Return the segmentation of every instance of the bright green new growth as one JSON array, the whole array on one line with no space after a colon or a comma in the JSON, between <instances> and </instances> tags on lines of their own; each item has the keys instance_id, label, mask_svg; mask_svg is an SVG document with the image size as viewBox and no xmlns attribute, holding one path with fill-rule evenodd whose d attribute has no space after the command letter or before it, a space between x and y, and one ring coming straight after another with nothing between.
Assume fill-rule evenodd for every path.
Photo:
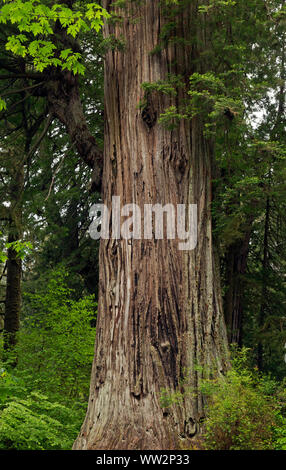
<instances>
[{"instance_id":1,"label":"bright green new growth","mask_svg":"<svg viewBox=\"0 0 286 470\"><path fill-rule=\"evenodd\" d=\"M2 412L0 410L0 449L35 450L69 450L77 433L81 417L76 410L67 406L49 401L48 397L36 392L33 392L25 398L16 397L5 405ZM9 375L5 377L7 386L9 382L15 381L15 377ZM2 409L1 397L0 395L0 406ZM0 375L0 381L5 380Z\"/></svg>"},{"instance_id":2,"label":"bright green new growth","mask_svg":"<svg viewBox=\"0 0 286 470\"><path fill-rule=\"evenodd\" d=\"M65 29L67 34L75 38L82 32L86 32L94 29L97 33L103 25L103 19L110 17L106 10L96 3L86 3L84 7L73 10L62 4L54 4L51 8L38 0L25 1L19 0L3 0L4 4L0 11L0 22L5 24L10 23L15 26L19 33L10 35L5 48L15 54L24 57L29 56L32 58L35 69L41 72L46 68L50 66L59 66L63 68L80 74L84 74L84 67L79 61L81 57L79 53L74 53L70 48L59 51L57 47L52 40L55 35L55 26L57 22Z\"/></svg>"},{"instance_id":3,"label":"bright green new growth","mask_svg":"<svg viewBox=\"0 0 286 470\"><path fill-rule=\"evenodd\" d=\"M51 6L45 4L39 0L24 1L20 0L3 0L0 12L0 23L7 25L14 33L9 36L6 45L6 49L14 54L31 60L31 67L40 72L51 66L56 67L71 71L75 74L84 74L85 70L85 66L81 63L81 54L69 48L60 49L58 43L58 35L56 29L63 29L68 36L75 38L81 33L93 30L99 32L103 24L104 19L110 16L106 10L96 3L88 3L79 5L73 10L62 4L55 4ZM0 98L0 111L6 108L5 102Z\"/></svg>"},{"instance_id":4,"label":"bright green new growth","mask_svg":"<svg viewBox=\"0 0 286 470\"><path fill-rule=\"evenodd\" d=\"M7 250L12 249L17 253L17 257L18 257L23 260L27 254L29 254L33 248L31 243L30 242L26 242L19 240L16 241L7 243L6 242L4 246L5 250L1 249L0 250L0 263L4 263L7 259L8 258L7 254Z\"/></svg>"}]
</instances>

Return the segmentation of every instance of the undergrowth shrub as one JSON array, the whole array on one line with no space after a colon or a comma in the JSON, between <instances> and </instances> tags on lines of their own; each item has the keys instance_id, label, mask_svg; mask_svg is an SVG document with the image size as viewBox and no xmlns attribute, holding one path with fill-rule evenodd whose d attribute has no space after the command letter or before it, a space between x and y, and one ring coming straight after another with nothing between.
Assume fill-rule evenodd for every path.
<instances>
[{"instance_id":1,"label":"undergrowth shrub","mask_svg":"<svg viewBox=\"0 0 286 470\"><path fill-rule=\"evenodd\" d=\"M30 384L30 388L40 390L45 393L58 394L67 398L83 399L87 400L88 396L91 367L94 353L96 306L93 296L88 296L75 300L73 296L74 292L66 285L66 274L60 269L54 275L42 291L35 294L30 294L26 296L28 314L22 322L17 349L18 361L17 373L25 377L25 381Z\"/></svg>"},{"instance_id":2,"label":"undergrowth shrub","mask_svg":"<svg viewBox=\"0 0 286 470\"><path fill-rule=\"evenodd\" d=\"M81 403L74 402L69 406L58 403L36 391L29 393L24 381L11 373L6 372L2 364L0 375L0 449L7 450L11 449L18 450L66 450L71 449L73 442L77 435L85 412L85 406Z\"/></svg>"},{"instance_id":3,"label":"undergrowth shrub","mask_svg":"<svg viewBox=\"0 0 286 470\"><path fill-rule=\"evenodd\" d=\"M240 349L234 348L232 356L232 367L223 375L218 376L197 364L195 368L202 378L200 380L200 391L204 397L205 407L205 417L201 423L201 432L194 438L191 449L196 450L202 449L207 450L286 450L286 381L280 383L258 372L258 370L250 366L248 356L249 351L245 348ZM161 389L160 403L162 408L169 409L173 406L179 406L183 401L188 399L192 400L196 398L197 392L190 383L190 377L186 376L177 390L173 391L166 389Z\"/></svg>"},{"instance_id":4,"label":"undergrowth shrub","mask_svg":"<svg viewBox=\"0 0 286 470\"><path fill-rule=\"evenodd\" d=\"M259 374L257 370L249 368L247 364L247 349L237 352L232 362L232 368L226 372L225 376L204 380L202 386L202 391L207 399L206 418L204 424L204 448L208 450L255 450L282 449L286 442L285 419L283 415L283 406L284 399L281 394L281 386L269 377Z\"/></svg>"},{"instance_id":5,"label":"undergrowth shrub","mask_svg":"<svg viewBox=\"0 0 286 470\"><path fill-rule=\"evenodd\" d=\"M86 411L92 362L94 351L96 306L93 296L76 299L72 290L67 287L66 274L60 270L53 275L48 283L35 294L29 294L26 307L27 312L22 322L17 346L9 358L6 354L3 362L0 355L0 449L33 450L70 450L80 429ZM16 368L11 365L15 363L15 354L18 359ZM4 349L0 346L0 353Z\"/></svg>"}]
</instances>

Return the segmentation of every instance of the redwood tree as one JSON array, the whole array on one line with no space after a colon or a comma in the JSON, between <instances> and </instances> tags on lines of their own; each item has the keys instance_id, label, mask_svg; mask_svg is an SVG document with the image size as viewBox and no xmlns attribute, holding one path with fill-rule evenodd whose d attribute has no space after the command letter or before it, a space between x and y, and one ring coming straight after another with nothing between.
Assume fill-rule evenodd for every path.
<instances>
[{"instance_id":1,"label":"redwood tree","mask_svg":"<svg viewBox=\"0 0 286 470\"><path fill-rule=\"evenodd\" d=\"M198 204L198 243L194 250L180 251L177 240L129 240L119 239L101 240L100 257L99 305L96 344L87 415L73 449L177 449L188 444L199 431L204 414L204 399L199 388L202 377L209 369L222 374L227 365L227 341L212 236L211 203L211 185L213 161L213 139L204 135L204 124L198 116L190 120L180 120L177 127L169 129L158 123L160 115L169 107L186 98L185 87L178 87L174 96L158 91L145 92L142 83L162 83L171 74L176 75L186 85L191 74L198 70L196 65L208 39L194 2L186 1L170 10L164 1L155 0L139 2L126 2L123 12L118 7L112 10L119 16L123 14L121 21L109 21L104 28L105 37L124 38L125 48L108 50L105 61L105 139L103 181L103 200L110 209L112 196L120 196L122 204L135 203L141 208L146 204ZM160 47L164 33L173 21L174 36L181 40ZM162 395L172 397L174 393L181 395L180 403L163 404ZM110 11L110 0L105 0L102 5Z\"/></svg>"}]
</instances>

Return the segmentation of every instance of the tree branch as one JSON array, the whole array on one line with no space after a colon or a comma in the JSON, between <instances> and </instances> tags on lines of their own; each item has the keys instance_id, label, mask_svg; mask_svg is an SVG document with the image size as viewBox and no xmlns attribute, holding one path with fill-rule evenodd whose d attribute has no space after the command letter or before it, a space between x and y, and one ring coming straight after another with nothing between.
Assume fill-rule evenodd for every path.
<instances>
[{"instance_id":1,"label":"tree branch","mask_svg":"<svg viewBox=\"0 0 286 470\"><path fill-rule=\"evenodd\" d=\"M24 161L28 160L35 152L38 148L43 139L46 135L51 124L53 120L53 116L51 115L49 115L46 122L45 126L42 132L35 143L31 148L25 157Z\"/></svg>"},{"instance_id":2,"label":"tree branch","mask_svg":"<svg viewBox=\"0 0 286 470\"><path fill-rule=\"evenodd\" d=\"M41 82L27 87L25 87L21 89L12 90L8 92L4 93L1 94L1 97L3 97L8 96L13 94L22 93L22 92L30 90L40 86L44 84L46 82ZM1 93L1 90L0 92Z\"/></svg>"},{"instance_id":3,"label":"tree branch","mask_svg":"<svg viewBox=\"0 0 286 470\"><path fill-rule=\"evenodd\" d=\"M62 72L59 77L49 81L46 86L48 100L50 108L50 112L64 124L72 142L83 161L93 170L92 179L92 190L100 191L101 187L102 172L103 166L103 152L97 147L95 139L89 130L84 113L79 91L78 78L70 72Z\"/></svg>"}]
</instances>

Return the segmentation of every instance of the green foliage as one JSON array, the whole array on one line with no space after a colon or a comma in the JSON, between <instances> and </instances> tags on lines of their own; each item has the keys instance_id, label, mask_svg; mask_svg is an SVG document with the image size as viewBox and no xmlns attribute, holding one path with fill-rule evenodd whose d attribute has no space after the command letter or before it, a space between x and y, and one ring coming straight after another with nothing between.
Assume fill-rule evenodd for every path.
<instances>
[{"instance_id":1,"label":"green foliage","mask_svg":"<svg viewBox=\"0 0 286 470\"><path fill-rule=\"evenodd\" d=\"M6 243L6 248L8 249L12 249L17 253L17 257L21 258L22 260L30 253L31 253L32 248L33 248L31 243L29 241L25 242L21 241L22 240L18 240L14 242L10 242Z\"/></svg>"},{"instance_id":2,"label":"green foliage","mask_svg":"<svg viewBox=\"0 0 286 470\"><path fill-rule=\"evenodd\" d=\"M184 396L182 392L178 391L171 393L168 389L162 388L160 392L160 406L164 409L165 409L169 408L175 404L179 404L182 403L183 399Z\"/></svg>"},{"instance_id":3,"label":"green foliage","mask_svg":"<svg viewBox=\"0 0 286 470\"><path fill-rule=\"evenodd\" d=\"M18 257L23 260L32 250L32 244L29 242L19 240L12 242L8 242L4 244L4 248L0 251L0 263L6 262L7 258L7 253L2 250L7 250L12 249L16 252L17 256Z\"/></svg>"},{"instance_id":4,"label":"green foliage","mask_svg":"<svg viewBox=\"0 0 286 470\"><path fill-rule=\"evenodd\" d=\"M70 450L78 432L82 415L76 407L70 407L50 401L47 397L37 392L32 392L24 398L16 397L12 397L7 401L3 401L3 396L1 392L3 378L0 377L0 449L27 450ZM8 376L12 380L12 376Z\"/></svg>"},{"instance_id":5,"label":"green foliage","mask_svg":"<svg viewBox=\"0 0 286 470\"><path fill-rule=\"evenodd\" d=\"M243 105L240 99L235 99L234 90L228 90L226 85L224 82L224 74L216 75L210 72L204 74L194 73L190 78L190 89L188 93L191 98L188 108L190 119L205 112L206 116L206 127L208 127L227 115L232 119L236 118L240 115L242 115Z\"/></svg>"},{"instance_id":6,"label":"green foliage","mask_svg":"<svg viewBox=\"0 0 286 470\"><path fill-rule=\"evenodd\" d=\"M7 106L4 100L0 98L0 111L6 110Z\"/></svg>"},{"instance_id":7,"label":"green foliage","mask_svg":"<svg viewBox=\"0 0 286 470\"><path fill-rule=\"evenodd\" d=\"M58 22L66 31L67 35L75 38L82 32L86 32L92 29L98 33L103 23L103 19L110 17L106 10L96 3L88 3L74 10L68 7L64 3L54 4L50 7L48 2L46 3L36 0L25 1L19 0L3 0L0 12L0 23L13 25L19 32L9 36L6 45L6 49L23 58L27 56L31 57L36 70L41 71L50 66L60 66L76 73L83 74L85 69L84 65L79 63L81 56L79 53L68 50L64 49L58 54L58 49L53 40L53 36L56 35L56 23Z\"/></svg>"},{"instance_id":8,"label":"green foliage","mask_svg":"<svg viewBox=\"0 0 286 470\"><path fill-rule=\"evenodd\" d=\"M10 353L11 357L0 365L0 449L35 450L70 449L79 431L85 413L89 387L89 381L94 350L96 305L92 296L74 300L74 292L67 285L67 272L59 270L51 275L48 283L36 294L29 294L26 300L29 307L23 320L16 350ZM12 368L8 365L13 363L13 353L20 357L17 366Z\"/></svg>"},{"instance_id":9,"label":"green foliage","mask_svg":"<svg viewBox=\"0 0 286 470\"><path fill-rule=\"evenodd\" d=\"M159 118L159 122L166 128L170 130L171 130L177 127L182 119L185 119L189 117L185 114L180 114L175 106L168 107L163 114L162 112Z\"/></svg>"},{"instance_id":10,"label":"green foliage","mask_svg":"<svg viewBox=\"0 0 286 470\"><path fill-rule=\"evenodd\" d=\"M145 101L139 105L141 108L144 107L144 103L147 102L149 95L153 93L160 93L168 95L172 97L177 96L178 90L180 88L184 88L184 84L183 79L180 75L168 74L166 80L160 80L151 83L147 82L142 83L142 87L145 92ZM176 128L182 119L188 118L188 116L180 113L174 105L173 105L168 108L161 114L159 118L159 122L165 127L170 130Z\"/></svg>"},{"instance_id":11,"label":"green foliage","mask_svg":"<svg viewBox=\"0 0 286 470\"><path fill-rule=\"evenodd\" d=\"M224 377L219 377L203 381L202 386L202 391L207 398L208 404L206 410L204 441L204 447L209 450L262 450L278 448L282 443L284 419L281 414L281 404L275 394L278 388L278 384L270 378L261 376L257 371L249 369L246 364L246 351L244 348L233 361L233 366Z\"/></svg>"},{"instance_id":12,"label":"green foliage","mask_svg":"<svg viewBox=\"0 0 286 470\"><path fill-rule=\"evenodd\" d=\"M49 1L31 0L1 0L0 5L0 24L6 25L7 31L13 33L7 36L5 47L7 51L26 60L29 65L30 70L35 70L41 72L50 67L59 67L63 70L69 70L75 74L84 75L86 68L82 60L82 55L75 47L75 41L81 34L86 34L90 31L100 32L104 19L110 16L106 10L96 3L75 2L74 9L68 7L64 2L51 5ZM0 95L0 111L6 110L6 103ZM66 47L68 38L68 43L74 44L72 48Z\"/></svg>"},{"instance_id":13,"label":"green foliage","mask_svg":"<svg viewBox=\"0 0 286 470\"><path fill-rule=\"evenodd\" d=\"M173 96L177 96L177 89L184 86L181 75L177 75L169 74L166 80L159 80L156 82L143 82L141 86L147 95L152 92L156 92L165 94Z\"/></svg>"},{"instance_id":14,"label":"green foliage","mask_svg":"<svg viewBox=\"0 0 286 470\"><path fill-rule=\"evenodd\" d=\"M179 0L165 0L166 4L169 5L179 5Z\"/></svg>"},{"instance_id":15,"label":"green foliage","mask_svg":"<svg viewBox=\"0 0 286 470\"><path fill-rule=\"evenodd\" d=\"M7 256L5 252L4 251L0 251L0 262L1 264L5 263L6 259L7 261Z\"/></svg>"},{"instance_id":16,"label":"green foliage","mask_svg":"<svg viewBox=\"0 0 286 470\"><path fill-rule=\"evenodd\" d=\"M73 300L73 290L68 287L66 282L67 274L62 270L57 270L53 275L48 284L35 294L27 294L26 299L27 304L25 317L23 321L17 348L17 353L19 358L18 371L22 376L28 377L32 388L55 394L63 394L67 397L85 399L88 395L90 370L93 358L95 334L96 305L93 296L87 296L78 300Z\"/></svg>"},{"instance_id":17,"label":"green foliage","mask_svg":"<svg viewBox=\"0 0 286 470\"><path fill-rule=\"evenodd\" d=\"M233 7L238 2L231 0L212 0L206 5L200 5L199 8L200 13L208 13L217 8L221 8L221 7L225 9L228 7Z\"/></svg>"},{"instance_id":18,"label":"green foliage","mask_svg":"<svg viewBox=\"0 0 286 470\"><path fill-rule=\"evenodd\" d=\"M269 376L260 374L257 369L251 366L251 360L250 351L246 348L239 349L233 345L232 352L231 368L226 371L225 375L219 375L198 365L194 369L200 373L199 387L205 400L205 417L202 423L202 435L194 445L206 450L249 450L286 449L286 385L285 381L280 383ZM177 390L161 389L160 398L161 407L166 411L173 406L180 406L187 399L194 399L196 395L195 389L189 384L191 377L188 373L181 382Z\"/></svg>"},{"instance_id":19,"label":"green foliage","mask_svg":"<svg viewBox=\"0 0 286 470\"><path fill-rule=\"evenodd\" d=\"M275 450L286 450L286 417L279 413L276 417L276 421L277 423L274 429L275 445Z\"/></svg>"}]
</instances>

